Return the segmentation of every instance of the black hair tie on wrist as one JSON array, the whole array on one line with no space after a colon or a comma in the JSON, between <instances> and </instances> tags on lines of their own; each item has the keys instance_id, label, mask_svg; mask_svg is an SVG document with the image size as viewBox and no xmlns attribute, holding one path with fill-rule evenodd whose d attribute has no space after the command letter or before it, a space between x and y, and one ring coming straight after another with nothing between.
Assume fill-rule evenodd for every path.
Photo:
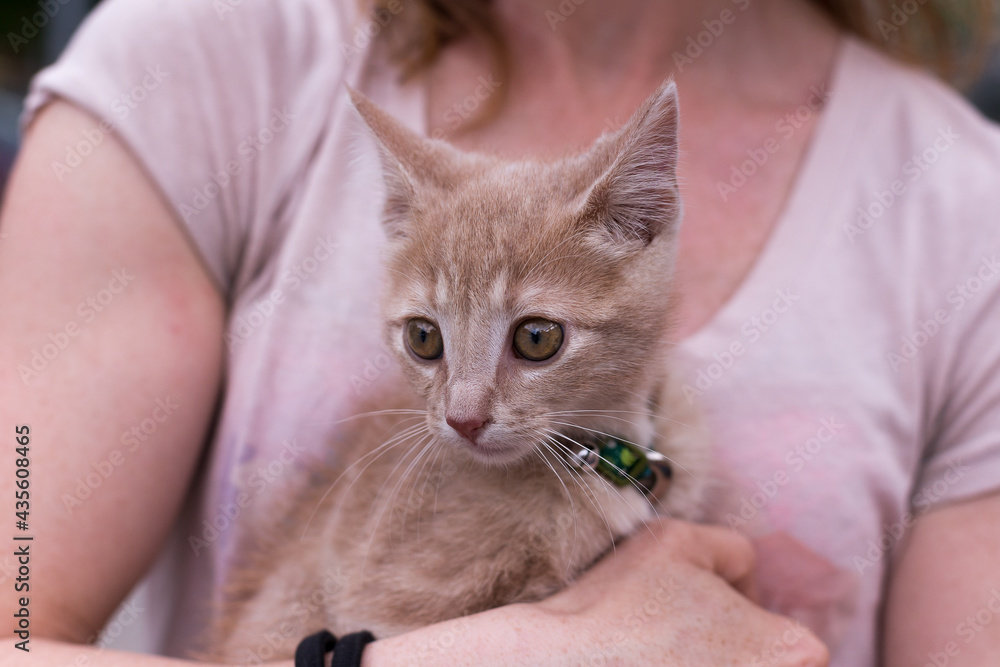
<instances>
[{"instance_id":1,"label":"black hair tie on wrist","mask_svg":"<svg viewBox=\"0 0 1000 667\"><path fill-rule=\"evenodd\" d=\"M360 667L364 648L376 638L368 631L361 631L343 636L337 644L333 657L331 667Z\"/></svg>"},{"instance_id":2,"label":"black hair tie on wrist","mask_svg":"<svg viewBox=\"0 0 1000 667\"><path fill-rule=\"evenodd\" d=\"M323 630L313 635L307 636L298 645L295 654L295 667L325 667L325 657L326 653L333 650L337 642L336 638L328 630Z\"/></svg>"},{"instance_id":3,"label":"black hair tie on wrist","mask_svg":"<svg viewBox=\"0 0 1000 667\"><path fill-rule=\"evenodd\" d=\"M299 644L295 653L295 667L325 667L325 654L334 651L331 667L360 667L363 649L370 643L374 641L374 636L368 631L363 631L346 635L338 641L334 635L325 629L303 639Z\"/></svg>"}]
</instances>

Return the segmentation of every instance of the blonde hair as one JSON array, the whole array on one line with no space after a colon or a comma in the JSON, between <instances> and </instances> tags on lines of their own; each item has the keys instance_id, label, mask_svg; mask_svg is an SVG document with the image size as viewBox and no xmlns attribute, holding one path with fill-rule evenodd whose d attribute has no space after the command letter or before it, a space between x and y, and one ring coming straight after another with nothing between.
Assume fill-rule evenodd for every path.
<instances>
[{"instance_id":1,"label":"blonde hair","mask_svg":"<svg viewBox=\"0 0 1000 667\"><path fill-rule=\"evenodd\" d=\"M994 0L811 0L821 7L841 26L894 57L924 66L955 83L968 83L981 64L994 35L996 8ZM447 44L466 35L474 35L489 51L500 76L507 71L507 55L505 42L493 14L490 0L406 0L417 11L407 11L405 20L394 22L392 53L406 77L427 69ZM373 1L375 9L397 8L401 0L366 0L369 7Z\"/></svg>"}]
</instances>

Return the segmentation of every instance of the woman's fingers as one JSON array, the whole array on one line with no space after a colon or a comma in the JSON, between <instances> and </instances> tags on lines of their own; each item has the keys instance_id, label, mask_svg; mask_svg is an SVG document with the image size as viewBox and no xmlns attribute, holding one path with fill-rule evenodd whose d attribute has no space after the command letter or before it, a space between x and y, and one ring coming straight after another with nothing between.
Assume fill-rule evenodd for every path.
<instances>
[{"instance_id":1,"label":"woman's fingers","mask_svg":"<svg viewBox=\"0 0 1000 667\"><path fill-rule=\"evenodd\" d=\"M660 522L658 530L654 531L656 540L662 548L668 549L676 560L685 561L696 567L713 572L751 600L757 601L756 587L754 580L755 553L752 543L744 536L724 528L694 524L666 519Z\"/></svg>"},{"instance_id":2,"label":"woman's fingers","mask_svg":"<svg viewBox=\"0 0 1000 667\"><path fill-rule=\"evenodd\" d=\"M758 598L754 576L755 552L751 541L744 536L724 528L701 526L694 527L703 541L703 548L708 552L711 570L729 583L748 598L756 602Z\"/></svg>"}]
</instances>

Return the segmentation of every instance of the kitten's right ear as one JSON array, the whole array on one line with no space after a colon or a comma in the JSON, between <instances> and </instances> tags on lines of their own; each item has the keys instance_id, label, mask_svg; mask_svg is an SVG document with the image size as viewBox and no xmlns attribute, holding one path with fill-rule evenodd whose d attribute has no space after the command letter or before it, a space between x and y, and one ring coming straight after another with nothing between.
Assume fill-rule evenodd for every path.
<instances>
[{"instance_id":1,"label":"kitten's right ear","mask_svg":"<svg viewBox=\"0 0 1000 667\"><path fill-rule=\"evenodd\" d=\"M408 223L412 221L426 190L450 189L456 180L457 168L457 152L446 143L423 138L407 128L358 91L348 86L347 88L354 106L375 137L379 146L387 197L383 221L390 236L403 236Z\"/></svg>"}]
</instances>

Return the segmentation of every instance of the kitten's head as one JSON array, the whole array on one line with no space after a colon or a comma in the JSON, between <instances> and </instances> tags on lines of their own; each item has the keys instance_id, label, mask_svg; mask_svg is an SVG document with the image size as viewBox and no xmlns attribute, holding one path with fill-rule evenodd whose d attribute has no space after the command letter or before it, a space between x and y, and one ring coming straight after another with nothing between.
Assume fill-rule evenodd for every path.
<instances>
[{"instance_id":1,"label":"kitten's head","mask_svg":"<svg viewBox=\"0 0 1000 667\"><path fill-rule=\"evenodd\" d=\"M521 461L543 442L566 444L571 424L613 424L618 435L648 444L650 424L623 411L644 412L663 372L660 361L669 324L674 256L681 209L676 179L678 109L674 83L667 83L645 102L623 129L600 138L587 152L555 163L513 162L458 151L447 143L420 138L353 90L353 101L380 145L387 192L384 224L389 240L384 307L388 338L415 389L426 398L431 433L491 465Z\"/></svg>"}]
</instances>

